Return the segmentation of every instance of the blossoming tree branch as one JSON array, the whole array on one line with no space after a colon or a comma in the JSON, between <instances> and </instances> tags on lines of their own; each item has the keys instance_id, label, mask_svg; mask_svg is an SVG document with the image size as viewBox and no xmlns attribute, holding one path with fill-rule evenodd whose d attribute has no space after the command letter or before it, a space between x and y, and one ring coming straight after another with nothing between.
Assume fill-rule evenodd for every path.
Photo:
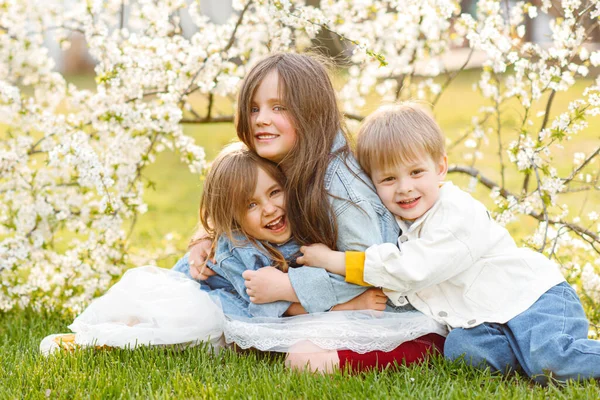
<instances>
[{"instance_id":1,"label":"blossoming tree branch","mask_svg":"<svg viewBox=\"0 0 600 400\"><path fill-rule=\"evenodd\" d=\"M165 148L176 151L193 172L200 174L205 166L205 151L183 132L183 124L233 121L233 112L218 113L215 98L233 97L250 64L271 51L306 51L317 34L329 36L346 49L348 73L338 96L349 121L362 119L361 111L369 99L386 102L418 97L435 106L475 52L486 56L475 89L484 104L460 137L448 146L452 174L468 176L470 190L484 188L495 204L494 216L499 223L532 220L534 229L519 240L556 260L571 283L576 284L588 305L600 304L600 230L597 211L584 214L563 204L575 191L583 201L599 197L600 140L593 140L585 152L566 153L562 146L586 128L589 120L600 115L600 79L588 76L600 66L600 51L589 43L599 28L600 0L514 2L478 0L475 15L462 14L458 2L449 0L320 1L319 7L292 0L233 0L234 13L226 24L214 24L200 11L199 1L161 0L20 1L0 1L0 309L9 310L15 307L61 308L75 312L101 292L132 263L128 255L129 224L147 208L142 198L147 181L145 170ZM67 48L73 33L83 34L95 62L96 89L86 90L69 83L56 70L44 42L50 36ZM573 87L578 79L590 83L580 97L561 110L554 103L555 95ZM550 20L548 42L542 45L525 40L534 19ZM448 55L459 46L469 48L456 68L447 64ZM479 167L484 149L497 158L495 171ZM184 12L195 26L195 33L185 35L180 21Z\"/></svg>"}]
</instances>

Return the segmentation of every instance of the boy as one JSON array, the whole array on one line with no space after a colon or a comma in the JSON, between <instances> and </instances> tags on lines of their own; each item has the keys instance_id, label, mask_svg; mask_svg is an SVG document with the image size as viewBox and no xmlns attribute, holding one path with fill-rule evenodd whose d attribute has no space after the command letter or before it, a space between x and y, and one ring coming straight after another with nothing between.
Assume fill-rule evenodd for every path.
<instances>
[{"instance_id":1,"label":"boy","mask_svg":"<svg viewBox=\"0 0 600 400\"><path fill-rule=\"evenodd\" d=\"M438 125L430 115L413 102L379 110L367 118L361 127L357 143L357 158L361 166L370 176L383 203L395 216L401 231L397 246L389 243L370 247L365 253L351 252L335 252L320 244L303 247L299 263L323 267L333 273L345 275L348 282L383 287L386 294L395 305L403 305L409 302L418 310L451 328L444 347L445 358L454 359L462 357L472 365L487 367L494 371L521 370L538 381L545 382L548 373L558 380L600 377L600 342L587 339L588 323L577 294L565 281L556 264L537 252L517 247L507 231L496 223L482 204L449 182L443 183L447 170L447 159L444 148L444 138Z\"/></svg>"}]
</instances>

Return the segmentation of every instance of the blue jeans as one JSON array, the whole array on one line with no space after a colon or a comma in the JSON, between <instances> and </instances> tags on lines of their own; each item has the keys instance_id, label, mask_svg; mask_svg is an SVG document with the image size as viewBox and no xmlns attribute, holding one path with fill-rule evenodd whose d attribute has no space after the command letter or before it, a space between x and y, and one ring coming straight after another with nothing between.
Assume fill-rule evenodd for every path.
<instances>
[{"instance_id":1,"label":"blue jeans","mask_svg":"<svg viewBox=\"0 0 600 400\"><path fill-rule=\"evenodd\" d=\"M457 328L452 330L447 337L444 348L444 356L452 361L464 356L464 361L471 365L505 373L512 371L521 371L540 383L546 383L549 375L558 380L600 378L600 341L587 339L589 324L580 301L576 293L568 283L564 282L551 288L545 293L528 309L504 324L486 323L470 329Z\"/></svg>"}]
</instances>

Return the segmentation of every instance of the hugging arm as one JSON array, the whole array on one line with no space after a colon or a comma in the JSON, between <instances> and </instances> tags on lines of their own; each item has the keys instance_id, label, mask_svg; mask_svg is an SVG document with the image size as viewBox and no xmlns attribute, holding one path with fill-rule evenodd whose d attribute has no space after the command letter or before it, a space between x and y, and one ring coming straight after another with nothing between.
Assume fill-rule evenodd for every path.
<instances>
[{"instance_id":1,"label":"hugging arm","mask_svg":"<svg viewBox=\"0 0 600 400\"><path fill-rule=\"evenodd\" d=\"M330 248L323 244L313 244L306 246L301 246L300 251L303 255L295 260L300 264L323 268L331 273L343 276L346 276L345 259L345 253L331 250Z\"/></svg>"}]
</instances>

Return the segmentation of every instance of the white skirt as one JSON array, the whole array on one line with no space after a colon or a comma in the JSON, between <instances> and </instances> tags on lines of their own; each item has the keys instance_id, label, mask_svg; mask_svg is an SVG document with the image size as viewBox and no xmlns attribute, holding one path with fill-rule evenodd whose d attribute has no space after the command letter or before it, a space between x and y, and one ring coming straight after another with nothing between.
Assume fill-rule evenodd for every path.
<instances>
[{"instance_id":1,"label":"white skirt","mask_svg":"<svg viewBox=\"0 0 600 400\"><path fill-rule=\"evenodd\" d=\"M105 346L125 348L133 348L139 345L159 346L168 345L195 345L205 341L217 349L224 341L237 344L241 348L255 348L262 351L295 352L314 351L314 346L304 346L308 342L324 350L350 350L362 353L375 350L390 351L404 342L412 340L429 333L447 334L445 327L417 311L398 313L370 311L340 311L317 313L285 318L248 318L224 315L220 306L213 302L207 292L200 290L200 284L181 273L152 266L146 266L128 270L121 279L102 296L94 301L69 327L75 334L75 343L82 346Z\"/></svg>"},{"instance_id":2,"label":"white skirt","mask_svg":"<svg viewBox=\"0 0 600 400\"><path fill-rule=\"evenodd\" d=\"M153 266L144 266L126 271L122 278L102 296L94 300L74 321L69 327L75 334L75 343L84 346L104 346L130 348L140 345L148 345L152 346L186 344L190 345L207 342L217 347L222 338L224 322L224 316L220 307L214 303L206 292L200 290L200 285L183 274L178 272Z\"/></svg>"}]
</instances>

